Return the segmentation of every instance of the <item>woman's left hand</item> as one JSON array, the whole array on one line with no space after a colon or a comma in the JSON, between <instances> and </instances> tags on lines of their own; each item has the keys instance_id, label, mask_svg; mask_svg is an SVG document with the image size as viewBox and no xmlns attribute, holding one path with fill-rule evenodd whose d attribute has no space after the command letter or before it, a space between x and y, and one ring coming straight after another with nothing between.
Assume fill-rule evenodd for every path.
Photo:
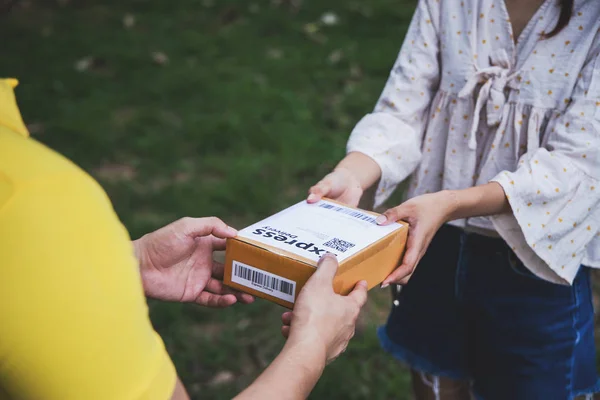
<instances>
[{"instance_id":1,"label":"woman's left hand","mask_svg":"<svg viewBox=\"0 0 600 400\"><path fill-rule=\"evenodd\" d=\"M384 225L401 220L405 221L409 224L409 228L406 251L401 265L388 276L382 283L382 288L392 284L404 285L408 282L418 263L425 253L434 236L440 227L449 220L455 207L456 201L451 192L443 191L435 193L422 195L411 199L394 208L389 209L377 219L377 223Z\"/></svg>"}]
</instances>

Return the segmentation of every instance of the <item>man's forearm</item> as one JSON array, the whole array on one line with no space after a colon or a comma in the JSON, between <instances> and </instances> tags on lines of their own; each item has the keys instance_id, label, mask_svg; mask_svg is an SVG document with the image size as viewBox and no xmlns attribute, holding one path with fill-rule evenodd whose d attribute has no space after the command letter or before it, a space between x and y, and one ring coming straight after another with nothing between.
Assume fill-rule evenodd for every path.
<instances>
[{"instance_id":1,"label":"man's forearm","mask_svg":"<svg viewBox=\"0 0 600 400\"><path fill-rule=\"evenodd\" d=\"M484 216L500 214L510 211L510 205L507 199L504 191L501 185L495 182L490 183L466 189L460 190L447 191L446 194L449 198L450 208L448 221L452 220L480 216Z\"/></svg>"},{"instance_id":2,"label":"man's forearm","mask_svg":"<svg viewBox=\"0 0 600 400\"><path fill-rule=\"evenodd\" d=\"M307 398L321 375L325 366L325 351L313 345L306 339L304 342L295 344L288 341L282 351L264 372L249 387L236 397L237 400L258 399L273 399L294 400Z\"/></svg>"}]
</instances>

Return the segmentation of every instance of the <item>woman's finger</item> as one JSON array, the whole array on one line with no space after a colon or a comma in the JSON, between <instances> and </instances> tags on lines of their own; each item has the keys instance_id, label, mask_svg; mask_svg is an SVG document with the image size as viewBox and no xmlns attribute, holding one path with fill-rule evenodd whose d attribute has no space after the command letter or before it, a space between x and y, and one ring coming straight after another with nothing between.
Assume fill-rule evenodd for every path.
<instances>
[{"instance_id":1,"label":"woman's finger","mask_svg":"<svg viewBox=\"0 0 600 400\"><path fill-rule=\"evenodd\" d=\"M380 225L387 225L400 220L409 220L411 216L414 216L413 208L409 205L406 202L396 207L387 210L375 220Z\"/></svg>"},{"instance_id":2,"label":"woman's finger","mask_svg":"<svg viewBox=\"0 0 600 400\"><path fill-rule=\"evenodd\" d=\"M347 190L342 196L338 198L338 201L353 207L357 207L358 206L363 193L363 189L359 187L354 187Z\"/></svg>"},{"instance_id":3,"label":"woman's finger","mask_svg":"<svg viewBox=\"0 0 600 400\"><path fill-rule=\"evenodd\" d=\"M403 278L396 282L396 284L403 286L407 284L412 276L414 274L411 274Z\"/></svg>"},{"instance_id":4,"label":"woman's finger","mask_svg":"<svg viewBox=\"0 0 600 400\"><path fill-rule=\"evenodd\" d=\"M281 327L281 332L283 336L283 337L287 339L289 336L290 330L290 326L285 325Z\"/></svg>"},{"instance_id":5,"label":"woman's finger","mask_svg":"<svg viewBox=\"0 0 600 400\"><path fill-rule=\"evenodd\" d=\"M391 284L397 284L405 278L411 275L413 270L403 265L401 265L388 276L381 285L381 288L385 288Z\"/></svg>"},{"instance_id":6,"label":"woman's finger","mask_svg":"<svg viewBox=\"0 0 600 400\"><path fill-rule=\"evenodd\" d=\"M331 182L327 179L323 179L315 185L309 189L309 195L306 200L310 203L313 203L318 201L323 197L328 195L331 190Z\"/></svg>"},{"instance_id":7,"label":"woman's finger","mask_svg":"<svg viewBox=\"0 0 600 400\"><path fill-rule=\"evenodd\" d=\"M416 228L409 231L407 243L407 248L401 265L388 276L382 283L381 287L383 288L387 287L391 283L395 283L409 275L413 272L422 250L422 244L423 239L419 237L420 234Z\"/></svg>"}]
</instances>

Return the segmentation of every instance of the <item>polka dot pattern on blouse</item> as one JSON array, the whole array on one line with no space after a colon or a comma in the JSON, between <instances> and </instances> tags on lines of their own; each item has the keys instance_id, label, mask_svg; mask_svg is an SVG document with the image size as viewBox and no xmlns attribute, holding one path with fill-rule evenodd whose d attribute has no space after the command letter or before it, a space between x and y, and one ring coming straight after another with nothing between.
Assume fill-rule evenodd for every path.
<instances>
[{"instance_id":1,"label":"polka dot pattern on blouse","mask_svg":"<svg viewBox=\"0 0 600 400\"><path fill-rule=\"evenodd\" d=\"M403 45L374 111L361 119L352 132L347 147L348 152L359 151L373 158L381 166L382 178L376 191L376 207L384 202L400 182L409 177L408 197L449 189L462 189L493 181L503 186L513 213L489 217L479 217L453 221L453 225L492 235L499 234L528 268L541 278L558 283L572 283L580 264L600 269L600 3L596 0L575 0L575 9L569 25L554 38L544 39L543 34L552 30L561 11L556 1L546 0L527 25L515 44L508 14L503 1L485 0L420 0Z\"/></svg>"}]
</instances>

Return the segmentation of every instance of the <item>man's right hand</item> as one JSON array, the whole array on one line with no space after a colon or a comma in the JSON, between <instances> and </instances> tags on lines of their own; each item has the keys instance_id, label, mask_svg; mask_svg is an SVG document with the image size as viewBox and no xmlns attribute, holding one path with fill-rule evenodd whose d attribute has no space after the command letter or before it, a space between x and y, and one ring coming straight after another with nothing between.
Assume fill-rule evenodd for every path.
<instances>
[{"instance_id":1,"label":"man's right hand","mask_svg":"<svg viewBox=\"0 0 600 400\"><path fill-rule=\"evenodd\" d=\"M365 281L358 282L353 291L346 296L337 295L333 289L333 280L338 268L338 262L334 255L328 254L321 258L317 270L302 289L295 304L293 312L287 312L282 315L283 326L282 333L290 342L301 342L310 341L313 345L320 345L326 357L326 362L331 362L341 354L346 348L350 339L354 336L356 322L360 311L367 299L367 285Z\"/></svg>"}]
</instances>

